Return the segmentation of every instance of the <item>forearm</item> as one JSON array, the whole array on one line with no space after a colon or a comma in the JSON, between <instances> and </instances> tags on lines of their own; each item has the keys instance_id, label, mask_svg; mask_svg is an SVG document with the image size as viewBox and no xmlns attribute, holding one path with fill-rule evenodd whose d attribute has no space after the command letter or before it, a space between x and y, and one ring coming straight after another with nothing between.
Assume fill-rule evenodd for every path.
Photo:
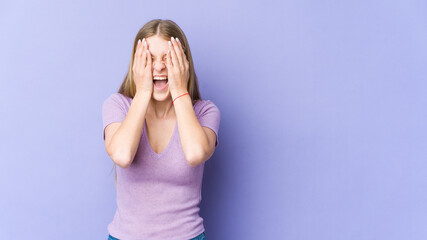
<instances>
[{"instance_id":1,"label":"forearm","mask_svg":"<svg viewBox=\"0 0 427 240\"><path fill-rule=\"evenodd\" d=\"M124 166L129 166L132 162L137 151L141 137L142 132L146 114L149 102L151 98L151 94L143 92L137 92L133 99L129 109L127 113L126 117L112 138L111 147L113 150L115 158L121 160Z\"/></svg>"},{"instance_id":2,"label":"forearm","mask_svg":"<svg viewBox=\"0 0 427 240\"><path fill-rule=\"evenodd\" d=\"M199 122L193 108L191 97L188 95L184 95L175 100L174 105L177 120L180 139L181 145L186 159L190 166L197 165L197 160L204 156L209 148L208 138L202 127ZM171 92L172 98L174 99L179 96L187 92L187 90L176 90Z\"/></svg>"}]
</instances>

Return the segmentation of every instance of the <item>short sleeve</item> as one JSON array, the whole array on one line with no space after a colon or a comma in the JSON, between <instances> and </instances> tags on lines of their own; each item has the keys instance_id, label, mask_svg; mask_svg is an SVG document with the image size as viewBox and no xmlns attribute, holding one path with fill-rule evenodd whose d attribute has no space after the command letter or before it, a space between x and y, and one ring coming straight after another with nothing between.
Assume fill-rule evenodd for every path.
<instances>
[{"instance_id":1,"label":"short sleeve","mask_svg":"<svg viewBox=\"0 0 427 240\"><path fill-rule=\"evenodd\" d=\"M103 138L105 142L105 129L108 124L115 122L123 122L127 114L125 108L123 101L119 97L118 93L114 93L109 97L105 100L102 106L102 110L103 132Z\"/></svg>"},{"instance_id":2,"label":"short sleeve","mask_svg":"<svg viewBox=\"0 0 427 240\"><path fill-rule=\"evenodd\" d=\"M216 148L219 143L218 132L219 131L220 121L220 111L218 107L211 101L210 100L200 101L197 111L198 113L197 117L201 126L207 127L211 129L215 132L216 136L216 141L215 146Z\"/></svg>"}]
</instances>

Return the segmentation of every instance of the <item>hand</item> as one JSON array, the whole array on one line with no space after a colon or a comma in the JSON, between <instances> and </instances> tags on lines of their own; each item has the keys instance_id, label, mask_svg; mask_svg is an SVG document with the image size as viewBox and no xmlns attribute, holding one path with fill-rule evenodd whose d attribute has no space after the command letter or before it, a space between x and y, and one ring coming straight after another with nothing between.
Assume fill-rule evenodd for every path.
<instances>
[{"instance_id":1,"label":"hand","mask_svg":"<svg viewBox=\"0 0 427 240\"><path fill-rule=\"evenodd\" d=\"M189 79L189 62L187 59L181 44L181 42L177 41L172 37L170 42L169 40L169 50L167 56L167 63L166 63L168 71L168 78L169 88L171 92L187 92L187 86Z\"/></svg>"},{"instance_id":2,"label":"hand","mask_svg":"<svg viewBox=\"0 0 427 240\"><path fill-rule=\"evenodd\" d=\"M133 76L136 87L136 92L147 92L152 94L153 90L152 67L151 53L147 50L148 46L144 37L143 41L138 40L137 48L135 52L134 58L133 69L132 67L133 72Z\"/></svg>"}]
</instances>

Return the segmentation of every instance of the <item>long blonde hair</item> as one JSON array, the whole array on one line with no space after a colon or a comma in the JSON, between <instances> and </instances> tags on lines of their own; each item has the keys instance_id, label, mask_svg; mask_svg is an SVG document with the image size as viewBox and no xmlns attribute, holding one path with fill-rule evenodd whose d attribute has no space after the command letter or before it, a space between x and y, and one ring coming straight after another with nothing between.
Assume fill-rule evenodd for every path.
<instances>
[{"instance_id":1,"label":"long blonde hair","mask_svg":"<svg viewBox=\"0 0 427 240\"><path fill-rule=\"evenodd\" d=\"M193 106L197 101L202 100L199 90L198 84L198 80L195 71L193 61L190 49L186 36L182 30L175 22L171 20L153 19L145 24L138 32L135 37L129 66L128 71L118 91L120 93L131 98L135 97L136 91L136 87L133 76L133 71L134 55L137 47L138 39L146 38L157 35L163 38L168 41L173 37L179 39L182 45L182 47L189 63L189 81L187 85L187 90L192 100ZM115 176L116 188L117 186L117 171L115 171ZM116 170L116 164L112 167Z\"/></svg>"}]
</instances>

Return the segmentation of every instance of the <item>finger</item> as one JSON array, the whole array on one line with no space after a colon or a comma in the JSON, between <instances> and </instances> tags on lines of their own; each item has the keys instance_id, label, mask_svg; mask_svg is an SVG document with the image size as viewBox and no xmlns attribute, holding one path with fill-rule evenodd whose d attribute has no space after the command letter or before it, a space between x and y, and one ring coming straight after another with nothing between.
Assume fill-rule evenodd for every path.
<instances>
[{"instance_id":1,"label":"finger","mask_svg":"<svg viewBox=\"0 0 427 240\"><path fill-rule=\"evenodd\" d=\"M177 67L179 63L177 58L176 53L173 46L172 45L171 41L169 41L169 48L171 56L172 65L173 67Z\"/></svg>"},{"instance_id":2,"label":"finger","mask_svg":"<svg viewBox=\"0 0 427 240\"><path fill-rule=\"evenodd\" d=\"M179 49L181 53L182 56L185 57L185 53L183 48L182 45L182 44L178 38L176 38L176 41L179 47Z\"/></svg>"},{"instance_id":3,"label":"finger","mask_svg":"<svg viewBox=\"0 0 427 240\"><path fill-rule=\"evenodd\" d=\"M149 70L151 74L152 59L150 51L147 49L146 50L147 61L146 68L149 69Z\"/></svg>"},{"instance_id":4,"label":"finger","mask_svg":"<svg viewBox=\"0 0 427 240\"><path fill-rule=\"evenodd\" d=\"M141 45L141 41L139 38L138 41L134 55L134 62L133 71L136 65L137 67L139 64L140 59L139 56L139 52Z\"/></svg>"},{"instance_id":5,"label":"finger","mask_svg":"<svg viewBox=\"0 0 427 240\"><path fill-rule=\"evenodd\" d=\"M171 69L172 68L172 64L171 57L170 49L169 49L166 56L166 65L168 69Z\"/></svg>"},{"instance_id":6,"label":"finger","mask_svg":"<svg viewBox=\"0 0 427 240\"><path fill-rule=\"evenodd\" d=\"M143 46L141 52L141 64L142 68L145 68L146 66L147 61L146 57L147 47L147 43L144 37L143 42Z\"/></svg>"},{"instance_id":7,"label":"finger","mask_svg":"<svg viewBox=\"0 0 427 240\"><path fill-rule=\"evenodd\" d=\"M143 44L143 39L140 39L139 48L137 49L137 53L138 57L140 57L142 52Z\"/></svg>"},{"instance_id":8,"label":"finger","mask_svg":"<svg viewBox=\"0 0 427 240\"><path fill-rule=\"evenodd\" d=\"M188 67L188 61L183 48L182 45L181 41L177 38L176 39L180 48L180 50L182 54L183 61L184 67Z\"/></svg>"},{"instance_id":9,"label":"finger","mask_svg":"<svg viewBox=\"0 0 427 240\"><path fill-rule=\"evenodd\" d=\"M182 69L183 67L183 61L182 56L179 45L178 44L174 37L170 38L172 39L172 44L176 54L178 60L178 64Z\"/></svg>"},{"instance_id":10,"label":"finger","mask_svg":"<svg viewBox=\"0 0 427 240\"><path fill-rule=\"evenodd\" d=\"M142 60L142 53L144 46L144 39L145 38L141 39L140 40L139 46L136 53L135 54L138 60L138 63L141 64Z\"/></svg>"}]
</instances>

